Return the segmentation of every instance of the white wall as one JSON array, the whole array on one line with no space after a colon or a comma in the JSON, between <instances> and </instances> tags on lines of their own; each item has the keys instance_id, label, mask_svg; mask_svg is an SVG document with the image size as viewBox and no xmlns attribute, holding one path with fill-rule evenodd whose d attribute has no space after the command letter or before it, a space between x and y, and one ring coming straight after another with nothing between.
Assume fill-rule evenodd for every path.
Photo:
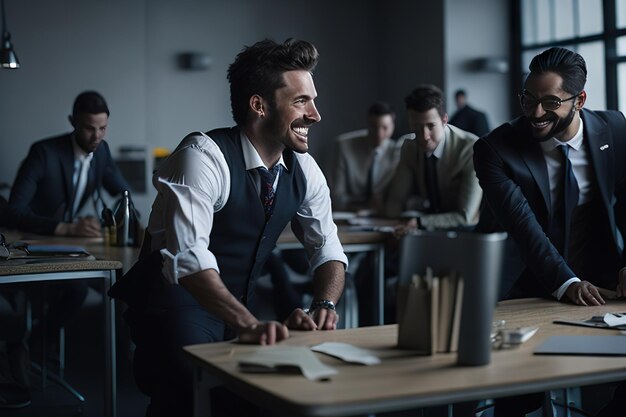
<instances>
[{"instance_id":1,"label":"white wall","mask_svg":"<svg viewBox=\"0 0 626 417\"><path fill-rule=\"evenodd\" d=\"M445 29L446 89L449 115L456 109L454 102L454 91L460 88L465 89L468 95L468 103L486 113L492 129L509 120L511 116L509 108L510 96L519 92L510 90L508 73L480 72L468 70L465 64L476 58L509 58L510 8L510 1L478 0L446 0L445 13Z\"/></svg>"},{"instance_id":2,"label":"white wall","mask_svg":"<svg viewBox=\"0 0 626 417\"><path fill-rule=\"evenodd\" d=\"M100 90L110 104L111 116L107 139L114 151L126 144L145 146L149 151L158 146L173 148L187 132L232 125L226 69L241 48L265 37L281 41L289 37L306 39L316 44L321 55L315 78L322 121L311 130L311 152L327 173L333 162L334 138L341 132L363 127L366 110L373 101L380 99L390 101L399 113L398 131L406 131L403 99L416 84L430 82L454 89L457 83L467 88L479 106L488 101L473 86L492 82L474 80L474 76L454 69L460 59L454 54L481 55L494 49L493 44L505 40L507 18L496 16L504 9L499 0L479 0L481 7L458 0L447 0L446 12L452 3L475 13L486 10L492 21L480 26L491 31L476 43L464 40L472 38L449 23L461 17L459 9L444 21L444 2L389 0L320 0L314 3L290 0L176 0L6 0L7 19L14 44L23 67L18 70L0 70L0 181L11 182L31 143L36 140L71 130L67 118L75 95L86 89ZM213 58L209 71L184 71L177 67L176 54L191 51L207 53ZM135 196L136 203L146 217L153 194ZM450 46L450 39L460 38L467 44ZM501 108L486 108L501 120L506 116L495 113ZM446 61L454 67L444 72ZM503 91L492 91L488 94L503 95ZM453 33L444 37L445 30Z\"/></svg>"}]
</instances>

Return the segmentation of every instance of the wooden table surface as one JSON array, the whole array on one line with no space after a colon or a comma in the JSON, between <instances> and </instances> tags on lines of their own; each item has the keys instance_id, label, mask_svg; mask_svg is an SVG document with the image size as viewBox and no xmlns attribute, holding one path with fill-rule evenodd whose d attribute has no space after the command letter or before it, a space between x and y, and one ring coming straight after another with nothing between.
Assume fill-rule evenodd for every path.
<instances>
[{"instance_id":1,"label":"wooden table surface","mask_svg":"<svg viewBox=\"0 0 626 417\"><path fill-rule=\"evenodd\" d=\"M364 414L444 404L598 383L626 379L626 357L558 356L533 355L533 349L551 335L570 334L609 335L618 331L552 324L553 319L585 319L608 312L625 311L626 305L623 301L612 301L601 307L580 307L549 300L529 299L499 303L495 318L506 320L507 327L538 326L539 330L534 337L520 347L493 351L491 364L485 366L471 367L456 366L456 354L437 354L433 356L416 356L413 352L396 349L397 327L393 325L324 332L291 332L291 337L280 344L310 346L328 341L343 342L370 349L382 359L382 364L374 366L351 365L322 354L316 354L324 363L336 368L340 372L328 382L311 382L300 375L242 373L237 366L238 360L256 350L257 346L223 343L190 346L185 348L189 357L208 376L261 406L289 415L323 416Z\"/></svg>"}]
</instances>

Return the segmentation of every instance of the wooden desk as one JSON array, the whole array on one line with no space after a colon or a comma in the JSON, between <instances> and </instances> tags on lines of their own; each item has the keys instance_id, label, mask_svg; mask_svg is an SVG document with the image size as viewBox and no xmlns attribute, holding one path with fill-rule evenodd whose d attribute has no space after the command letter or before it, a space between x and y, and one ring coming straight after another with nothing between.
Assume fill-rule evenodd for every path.
<instances>
[{"instance_id":1,"label":"wooden desk","mask_svg":"<svg viewBox=\"0 0 626 417\"><path fill-rule=\"evenodd\" d=\"M104 395L104 407L105 415L113 417L116 415L116 391L115 314L114 301L107 296L108 289L114 284L117 271L122 268L122 264L117 261L84 260L72 261L60 261L48 262L39 260L35 263L20 263L21 259L0 262L0 284L36 282L58 281L93 278L99 278L103 280L102 294L103 294L105 340L108 346L105 352L104 370L105 374ZM46 367L42 365L42 378L45 382L47 376Z\"/></svg>"},{"instance_id":2,"label":"wooden desk","mask_svg":"<svg viewBox=\"0 0 626 417\"><path fill-rule=\"evenodd\" d=\"M373 293L372 308L375 312L376 321L381 325L384 324L384 289L385 275L384 271L385 255L385 244L392 236L388 233L368 231L356 231L348 226L338 226L338 236L345 253L351 253L372 252L374 255L374 264L375 278L372 283L373 289ZM276 245L278 249L298 249L303 247L292 232L289 225L281 234Z\"/></svg>"},{"instance_id":3,"label":"wooden desk","mask_svg":"<svg viewBox=\"0 0 626 417\"><path fill-rule=\"evenodd\" d=\"M568 356L547 356L533 355L533 348L553 334L616 334L616 331L551 324L556 318L582 319L612 311L624 311L625 302L611 302L601 307L577 307L548 300L530 299L504 302L497 306L496 319L506 319L507 327L528 326L540 326L535 336L518 348L494 351L490 365L478 367L457 367L455 354L439 354L432 356L415 356L412 352L396 349L397 326L393 325L323 332L292 332L292 336L281 344L310 346L327 341L345 342L373 350L383 361L378 366L364 366L350 365L322 354L315 354L325 363L338 369L339 373L328 382L312 382L299 375L241 373L237 365L238 359L255 350L257 346L222 343L189 346L184 349L197 368L196 416L204 415L201 400L207 397L202 384L221 384L260 406L285 416L344 416L402 410L569 387L616 381L626 379L626 362L624 358Z\"/></svg>"}]
</instances>

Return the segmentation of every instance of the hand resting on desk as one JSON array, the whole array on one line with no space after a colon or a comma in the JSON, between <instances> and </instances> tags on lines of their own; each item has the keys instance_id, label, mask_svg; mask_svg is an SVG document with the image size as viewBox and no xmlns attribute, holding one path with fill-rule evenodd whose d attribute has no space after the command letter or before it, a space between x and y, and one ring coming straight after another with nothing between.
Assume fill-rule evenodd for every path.
<instances>
[{"instance_id":1,"label":"hand resting on desk","mask_svg":"<svg viewBox=\"0 0 626 417\"><path fill-rule=\"evenodd\" d=\"M566 294L569 300L573 302L574 304L588 306L593 305L597 306L606 304L597 287L587 281L581 281L570 284L566 290Z\"/></svg>"},{"instance_id":2,"label":"hand resting on desk","mask_svg":"<svg viewBox=\"0 0 626 417\"><path fill-rule=\"evenodd\" d=\"M317 309L308 314L302 309L298 308L293 311L283 324L289 328L295 330L335 330L338 319L338 315L335 310L321 309Z\"/></svg>"},{"instance_id":3,"label":"hand resting on desk","mask_svg":"<svg viewBox=\"0 0 626 417\"><path fill-rule=\"evenodd\" d=\"M66 236L89 237L101 237L101 226L99 220L92 216L87 216L76 219L73 223L59 223L55 229L54 235L59 236Z\"/></svg>"}]
</instances>

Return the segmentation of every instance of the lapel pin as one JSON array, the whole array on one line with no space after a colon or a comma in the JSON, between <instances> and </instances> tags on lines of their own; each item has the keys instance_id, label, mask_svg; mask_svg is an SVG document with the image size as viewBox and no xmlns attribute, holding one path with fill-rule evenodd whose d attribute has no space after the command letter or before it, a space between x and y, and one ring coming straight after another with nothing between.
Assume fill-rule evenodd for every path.
<instances>
[{"instance_id":1,"label":"lapel pin","mask_svg":"<svg viewBox=\"0 0 626 417\"><path fill-rule=\"evenodd\" d=\"M605 144L601 146L600 149L601 151L605 150L609 148L609 145L607 144Z\"/></svg>"}]
</instances>

